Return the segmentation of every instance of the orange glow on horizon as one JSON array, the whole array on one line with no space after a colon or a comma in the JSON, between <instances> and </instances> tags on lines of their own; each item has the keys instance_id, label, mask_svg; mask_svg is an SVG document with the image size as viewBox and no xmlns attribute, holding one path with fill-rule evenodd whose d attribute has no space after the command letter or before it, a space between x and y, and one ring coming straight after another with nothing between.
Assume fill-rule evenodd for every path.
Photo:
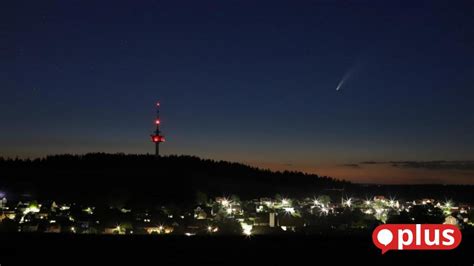
<instances>
[{"instance_id":1,"label":"orange glow on horizon","mask_svg":"<svg viewBox=\"0 0 474 266\"><path fill-rule=\"evenodd\" d=\"M360 164L354 167L338 164L323 164L319 165L299 164L276 163L268 162L246 162L249 164L256 167L278 171L282 171L286 170L293 171L299 171L312 174L316 174L320 176L327 176L339 179L343 179L351 182L358 183L391 184L469 184L474 185L474 181L472 177L473 172L464 172L452 170L433 170L427 169L395 167L390 164ZM447 183L446 176L451 177Z\"/></svg>"}]
</instances>

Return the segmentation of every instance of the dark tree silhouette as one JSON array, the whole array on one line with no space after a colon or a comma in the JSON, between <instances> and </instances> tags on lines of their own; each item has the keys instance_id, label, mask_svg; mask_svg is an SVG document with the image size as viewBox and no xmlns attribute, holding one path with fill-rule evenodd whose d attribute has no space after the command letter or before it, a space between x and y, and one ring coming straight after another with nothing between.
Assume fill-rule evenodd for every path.
<instances>
[{"instance_id":1,"label":"dark tree silhouette","mask_svg":"<svg viewBox=\"0 0 474 266\"><path fill-rule=\"evenodd\" d=\"M283 190L287 196L294 195L311 194L326 188L341 188L351 184L347 182L336 180L331 178L297 172L274 172L241 164L222 161L205 160L191 156L164 156L157 159L151 155L134 155L94 153L83 155L57 155L35 160L5 159L0 159L0 174L4 177L3 184L16 191L36 192L34 196L39 199L78 200L94 203L101 203L105 201L117 207L138 205L142 206L147 203L195 203L198 190L209 197L235 194L244 199L254 197L271 196ZM205 200L201 193L199 201Z\"/></svg>"}]
</instances>

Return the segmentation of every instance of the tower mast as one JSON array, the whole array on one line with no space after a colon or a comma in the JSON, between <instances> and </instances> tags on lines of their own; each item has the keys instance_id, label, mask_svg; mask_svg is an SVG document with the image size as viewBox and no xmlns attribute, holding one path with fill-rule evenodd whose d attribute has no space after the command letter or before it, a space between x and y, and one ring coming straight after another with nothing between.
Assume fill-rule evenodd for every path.
<instances>
[{"instance_id":1,"label":"tower mast","mask_svg":"<svg viewBox=\"0 0 474 266\"><path fill-rule=\"evenodd\" d=\"M154 132L155 133L151 135L152 142L156 143L155 144L155 156L156 158L160 157L159 150L159 145L160 143L165 141L165 139L163 135L161 135L160 126L161 122L160 117L160 112L159 107L160 109L160 104L158 101L156 104L156 117L155 122L156 128Z\"/></svg>"}]
</instances>

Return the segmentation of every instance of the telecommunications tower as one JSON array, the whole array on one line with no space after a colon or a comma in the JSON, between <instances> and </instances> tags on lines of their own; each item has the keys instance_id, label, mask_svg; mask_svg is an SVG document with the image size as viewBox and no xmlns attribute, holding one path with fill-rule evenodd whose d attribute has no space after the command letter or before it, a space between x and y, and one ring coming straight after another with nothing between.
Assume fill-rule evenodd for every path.
<instances>
[{"instance_id":1,"label":"telecommunications tower","mask_svg":"<svg viewBox=\"0 0 474 266\"><path fill-rule=\"evenodd\" d=\"M151 135L151 139L155 144L155 157L159 158L159 145L160 143L165 141L165 139L163 135L161 135L160 126L161 121L160 120L160 115L159 110L160 104L158 101L156 104L156 117L155 122L156 128L154 132L155 133Z\"/></svg>"}]
</instances>

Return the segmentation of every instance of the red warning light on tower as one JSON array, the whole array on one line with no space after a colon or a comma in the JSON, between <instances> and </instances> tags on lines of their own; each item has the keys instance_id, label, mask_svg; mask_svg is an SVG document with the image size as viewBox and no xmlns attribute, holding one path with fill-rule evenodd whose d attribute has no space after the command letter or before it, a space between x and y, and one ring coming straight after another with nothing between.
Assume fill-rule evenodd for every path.
<instances>
[{"instance_id":1,"label":"red warning light on tower","mask_svg":"<svg viewBox=\"0 0 474 266\"><path fill-rule=\"evenodd\" d=\"M152 141L156 143L163 142L165 142L165 138L162 136L156 136L152 135Z\"/></svg>"}]
</instances>

